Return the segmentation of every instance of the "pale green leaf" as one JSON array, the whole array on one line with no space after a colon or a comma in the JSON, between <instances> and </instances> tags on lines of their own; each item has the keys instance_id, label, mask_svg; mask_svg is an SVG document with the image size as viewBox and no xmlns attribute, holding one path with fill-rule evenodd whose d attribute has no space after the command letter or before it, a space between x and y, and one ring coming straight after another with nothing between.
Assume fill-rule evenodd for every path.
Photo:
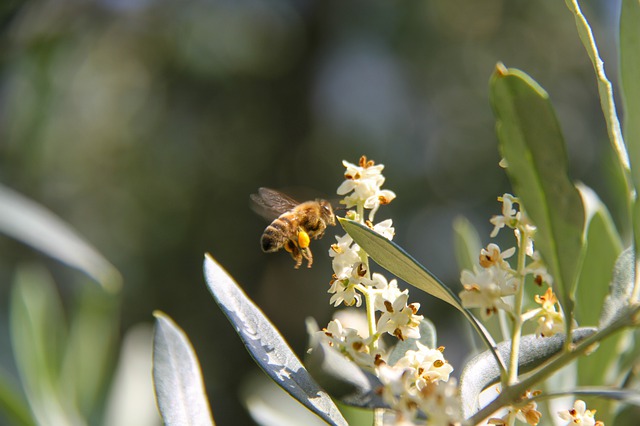
<instances>
[{"instance_id":1,"label":"pale green leaf","mask_svg":"<svg viewBox=\"0 0 640 426\"><path fill-rule=\"evenodd\" d=\"M98 251L82 238L67 224L44 207L1 185L0 186L0 232L12 237L66 264L82 271L94 279L107 289L115 291L120 288L122 279L119 273Z\"/></svg>"},{"instance_id":2,"label":"pale green leaf","mask_svg":"<svg viewBox=\"0 0 640 426\"><path fill-rule=\"evenodd\" d=\"M460 270L473 270L474 266L479 266L479 257L482 246L480 238L476 229L465 217L459 216L453 221L454 237L454 244L456 259Z\"/></svg>"},{"instance_id":3,"label":"pale green leaf","mask_svg":"<svg viewBox=\"0 0 640 426\"><path fill-rule=\"evenodd\" d=\"M154 315L156 319L153 348L153 372L154 384L158 406L165 424L169 426L205 426L214 424L206 395L204 384L199 363L194 350L186 335L166 314L156 311Z\"/></svg>"},{"instance_id":4,"label":"pale green leaf","mask_svg":"<svg viewBox=\"0 0 640 426\"><path fill-rule=\"evenodd\" d=\"M573 308L572 293L577 280L583 248L584 210L579 192L568 177L566 148L559 124L547 93L525 73L499 65L491 78L491 101L497 120L496 125L501 152L507 163L507 172L516 196L520 199L525 210L537 228L535 243L554 279L554 288L570 325Z\"/></svg>"},{"instance_id":5,"label":"pale green leaf","mask_svg":"<svg viewBox=\"0 0 640 426\"><path fill-rule=\"evenodd\" d=\"M232 324L251 355L261 369L288 393L310 410L332 425L346 425L346 421L326 392L319 387L275 327L254 303L248 297L233 279L210 255L206 253L204 264L205 279L208 287L216 302Z\"/></svg>"}]
</instances>

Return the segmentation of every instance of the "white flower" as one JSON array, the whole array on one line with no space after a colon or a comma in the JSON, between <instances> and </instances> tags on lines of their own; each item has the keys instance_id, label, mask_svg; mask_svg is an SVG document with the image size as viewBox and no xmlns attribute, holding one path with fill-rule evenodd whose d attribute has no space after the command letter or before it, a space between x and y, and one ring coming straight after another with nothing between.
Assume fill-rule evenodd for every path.
<instances>
[{"instance_id":1,"label":"white flower","mask_svg":"<svg viewBox=\"0 0 640 426\"><path fill-rule=\"evenodd\" d=\"M510 194L506 193L501 197L498 197L498 200L503 202L502 211L502 215L498 215L491 217L490 222L495 226L489 237L494 237L498 235L499 230L505 226L512 228L514 228L516 223L518 219L516 210L513 208L513 204L517 202L517 198L516 198Z\"/></svg>"},{"instance_id":2,"label":"white flower","mask_svg":"<svg viewBox=\"0 0 640 426\"><path fill-rule=\"evenodd\" d=\"M592 426L599 425L603 426L603 423L599 421L597 423L594 418L595 410L593 411L586 409L586 403L581 400L576 400L572 409L560 411L558 413L559 417L565 421L569 421L568 425Z\"/></svg>"},{"instance_id":3,"label":"white flower","mask_svg":"<svg viewBox=\"0 0 640 426\"><path fill-rule=\"evenodd\" d=\"M480 308L482 318L486 319L499 309L509 310L510 306L501 298L504 296L515 294L517 282L509 272L493 267L480 269L479 272L475 267L473 273L468 270L463 270L461 274L461 279L464 289L459 295L464 306L468 308Z\"/></svg>"},{"instance_id":4,"label":"white flower","mask_svg":"<svg viewBox=\"0 0 640 426\"><path fill-rule=\"evenodd\" d=\"M398 411L394 424L401 424L397 421L409 422L415 419L420 408L428 417L426 425L432 426L458 425L461 419L460 408L460 401L455 380L448 381L453 368L445 361L441 349L431 349L417 342L418 350L409 350L393 367L383 363L377 366L376 370L382 384L382 398L389 406Z\"/></svg>"},{"instance_id":5,"label":"white flower","mask_svg":"<svg viewBox=\"0 0 640 426\"><path fill-rule=\"evenodd\" d=\"M538 327L536 329L535 334L540 337L549 337L564 331L565 327L564 315L557 311L555 306L557 302L557 298L553 292L551 287L549 287L543 296L535 295L535 302L543 306L537 316Z\"/></svg>"},{"instance_id":6,"label":"white flower","mask_svg":"<svg viewBox=\"0 0 640 426\"><path fill-rule=\"evenodd\" d=\"M338 194L347 196L341 201L348 208L355 206L359 206L371 210L369 214L369 220L373 220L373 218L380 205L388 204L395 198L396 194L389 190L382 190L381 187L385 180L381 173L384 168L384 165L375 165L373 161L367 160L365 156L361 156L358 166L343 160L343 164L346 169L344 176L345 180L337 189Z\"/></svg>"},{"instance_id":7,"label":"white flower","mask_svg":"<svg viewBox=\"0 0 640 426\"><path fill-rule=\"evenodd\" d=\"M525 274L532 274L534 277L534 282L539 285L545 283L552 286L553 280L552 276L549 273L538 251L533 251L531 257L533 261L527 265L524 271Z\"/></svg>"},{"instance_id":8,"label":"white flower","mask_svg":"<svg viewBox=\"0 0 640 426\"><path fill-rule=\"evenodd\" d=\"M386 332L397 337L398 339L403 340L410 338L420 338L419 325L424 316L416 315L419 308L419 303L414 303L407 305L408 295L408 291L404 290L393 300L383 300L381 312L383 312L377 323L377 331L382 334Z\"/></svg>"},{"instance_id":9,"label":"white flower","mask_svg":"<svg viewBox=\"0 0 640 426\"><path fill-rule=\"evenodd\" d=\"M345 279L351 276L353 267L356 263L360 261L359 251L359 247L357 244L353 244L352 238L346 233L343 237L336 237L337 243L333 244L329 250L329 254L332 259L332 265L336 279Z\"/></svg>"},{"instance_id":10,"label":"white flower","mask_svg":"<svg viewBox=\"0 0 640 426\"><path fill-rule=\"evenodd\" d=\"M453 367L444 359L443 352L444 348L436 349L431 349L417 341L416 344L419 350L408 350L403 357L398 360L394 366L396 368L411 368L415 373L415 386L418 391L421 391L430 383L438 381L448 381L450 373L453 371Z\"/></svg>"},{"instance_id":11,"label":"white flower","mask_svg":"<svg viewBox=\"0 0 640 426\"><path fill-rule=\"evenodd\" d=\"M355 286L357 284L352 282L348 279L334 279L330 282L331 286L327 293L333 294L330 299L330 304L332 304L336 307L343 303L347 306L360 306L362 302L362 296L356 291Z\"/></svg>"},{"instance_id":12,"label":"white flower","mask_svg":"<svg viewBox=\"0 0 640 426\"><path fill-rule=\"evenodd\" d=\"M392 240L395 234L395 229L392 225L392 219L387 219L377 224L373 225L372 230L377 233L381 235L389 240Z\"/></svg>"},{"instance_id":13,"label":"white flower","mask_svg":"<svg viewBox=\"0 0 640 426\"><path fill-rule=\"evenodd\" d=\"M385 302L393 303L403 292L397 287L397 280L394 279L389 282L387 280L381 273L373 273L371 279L363 280L363 284L376 289L380 291L374 292L374 309L380 311L386 311Z\"/></svg>"},{"instance_id":14,"label":"white flower","mask_svg":"<svg viewBox=\"0 0 640 426\"><path fill-rule=\"evenodd\" d=\"M348 328L343 327L339 320L336 319L331 321L323 331L327 337L330 345L350 358L358 365L373 368L374 366L375 356L370 353L369 342L370 339L361 337L356 329Z\"/></svg>"},{"instance_id":15,"label":"white flower","mask_svg":"<svg viewBox=\"0 0 640 426\"><path fill-rule=\"evenodd\" d=\"M499 246L491 242L486 249L482 248L479 260L480 265L484 268L488 268L494 265L502 269L506 270L510 270L510 266L506 259L512 256L515 252L515 246L503 252L502 253Z\"/></svg>"}]
</instances>

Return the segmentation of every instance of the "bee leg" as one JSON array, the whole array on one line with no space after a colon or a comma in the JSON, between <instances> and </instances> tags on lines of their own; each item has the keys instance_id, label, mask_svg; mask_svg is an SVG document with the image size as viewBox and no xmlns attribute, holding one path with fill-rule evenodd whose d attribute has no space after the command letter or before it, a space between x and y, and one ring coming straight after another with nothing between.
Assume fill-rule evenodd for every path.
<instances>
[{"instance_id":1,"label":"bee leg","mask_svg":"<svg viewBox=\"0 0 640 426\"><path fill-rule=\"evenodd\" d=\"M310 248L306 247L308 248L301 249L302 256L307 260L307 268L311 268L313 263L313 256L311 251Z\"/></svg>"},{"instance_id":2,"label":"bee leg","mask_svg":"<svg viewBox=\"0 0 640 426\"><path fill-rule=\"evenodd\" d=\"M285 250L291 254L291 256L296 263L294 267L296 269L297 269L301 266L303 258L301 251L296 243L292 240L288 240L285 244L284 246Z\"/></svg>"}]
</instances>

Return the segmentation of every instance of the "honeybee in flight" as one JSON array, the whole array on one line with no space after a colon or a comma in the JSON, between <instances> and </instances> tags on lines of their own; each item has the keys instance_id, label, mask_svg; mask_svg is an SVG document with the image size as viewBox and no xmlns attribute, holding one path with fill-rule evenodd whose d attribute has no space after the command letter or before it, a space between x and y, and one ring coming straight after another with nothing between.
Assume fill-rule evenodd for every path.
<instances>
[{"instance_id":1,"label":"honeybee in flight","mask_svg":"<svg viewBox=\"0 0 640 426\"><path fill-rule=\"evenodd\" d=\"M254 210L269 220L274 220L265 229L261 238L261 247L264 252L275 252L282 248L289 252L296 263L295 268L299 268L305 258L307 261L307 267L311 268L313 261L312 253L309 247L311 238L318 239L322 237L328 225L336 225L335 218L331 204L327 201L322 199L300 203L294 200L280 192L266 188L259 188L258 193L250 196L253 203Z\"/></svg>"}]
</instances>

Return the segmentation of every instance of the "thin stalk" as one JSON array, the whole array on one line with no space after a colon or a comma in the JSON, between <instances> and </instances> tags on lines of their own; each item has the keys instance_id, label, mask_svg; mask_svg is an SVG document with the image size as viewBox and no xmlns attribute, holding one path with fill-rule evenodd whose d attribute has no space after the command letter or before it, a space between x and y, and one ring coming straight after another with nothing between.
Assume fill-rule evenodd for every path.
<instances>
[{"instance_id":1,"label":"thin stalk","mask_svg":"<svg viewBox=\"0 0 640 426\"><path fill-rule=\"evenodd\" d=\"M527 239L524 232L521 232L521 237L519 242L517 274L519 282L517 292L515 296L515 301L514 308L511 351L510 355L508 375L508 384L511 385L517 382L518 378L518 370L519 348L522 332L522 316L521 318L524 297L525 275L524 271L526 263L526 249Z\"/></svg>"}]
</instances>

